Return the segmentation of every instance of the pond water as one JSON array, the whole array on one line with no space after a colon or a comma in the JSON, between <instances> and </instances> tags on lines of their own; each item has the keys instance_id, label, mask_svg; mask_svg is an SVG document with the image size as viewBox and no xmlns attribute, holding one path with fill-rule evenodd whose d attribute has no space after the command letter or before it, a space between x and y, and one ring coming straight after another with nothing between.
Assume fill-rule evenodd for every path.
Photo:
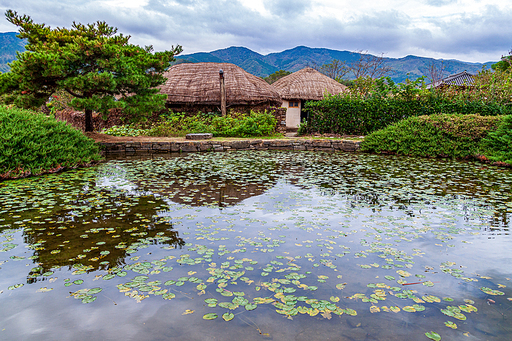
<instances>
[{"instance_id":1,"label":"pond water","mask_svg":"<svg viewBox=\"0 0 512 341\"><path fill-rule=\"evenodd\" d=\"M93 168L0 183L0 339L5 340L337 340L424 340L435 339L452 340L512 340L512 240L510 234L512 206L512 171L475 163L360 154L269 151L250 151L111 160Z\"/></svg>"}]
</instances>

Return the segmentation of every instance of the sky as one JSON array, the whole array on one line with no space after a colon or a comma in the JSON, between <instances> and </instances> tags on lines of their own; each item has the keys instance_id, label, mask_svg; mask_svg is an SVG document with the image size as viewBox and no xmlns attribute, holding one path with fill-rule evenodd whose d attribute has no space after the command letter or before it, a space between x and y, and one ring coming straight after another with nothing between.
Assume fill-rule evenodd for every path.
<instances>
[{"instance_id":1,"label":"sky","mask_svg":"<svg viewBox=\"0 0 512 341\"><path fill-rule=\"evenodd\" d=\"M11 9L30 16L36 23L44 23L52 27L70 27L73 21L84 23L92 23L100 20L118 28L120 33L131 36L131 43L143 46L152 44L158 52L180 44L183 48L183 53L208 52L233 46L243 46L262 54L279 52L299 46L352 51L367 51L374 54L397 58L413 55L438 59L456 59L469 62L497 61L512 49L512 0L300 0L63 0L0 0L0 11ZM0 32L18 31L16 27L3 18L0 22Z\"/></svg>"}]
</instances>

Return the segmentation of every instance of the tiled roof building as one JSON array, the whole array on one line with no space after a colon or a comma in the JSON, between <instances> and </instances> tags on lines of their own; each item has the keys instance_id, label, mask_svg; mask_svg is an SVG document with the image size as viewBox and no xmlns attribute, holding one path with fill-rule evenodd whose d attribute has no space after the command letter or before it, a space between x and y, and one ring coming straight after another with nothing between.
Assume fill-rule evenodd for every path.
<instances>
[{"instance_id":1,"label":"tiled roof building","mask_svg":"<svg viewBox=\"0 0 512 341\"><path fill-rule=\"evenodd\" d=\"M464 87L473 85L474 81L474 76L466 71L464 71L459 73L447 76L441 80L427 86L429 89L433 87L437 88L441 88L447 86L455 86Z\"/></svg>"}]
</instances>

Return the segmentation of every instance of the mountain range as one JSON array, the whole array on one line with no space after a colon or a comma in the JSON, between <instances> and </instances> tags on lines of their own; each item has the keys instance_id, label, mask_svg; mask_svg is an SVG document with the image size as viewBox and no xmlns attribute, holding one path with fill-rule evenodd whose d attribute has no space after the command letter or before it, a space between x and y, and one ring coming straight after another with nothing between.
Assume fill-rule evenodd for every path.
<instances>
[{"instance_id":1,"label":"mountain range","mask_svg":"<svg viewBox=\"0 0 512 341\"><path fill-rule=\"evenodd\" d=\"M294 48L277 53L263 55L244 47L231 47L210 52L203 52L177 56L177 62L219 62L232 63L239 66L248 72L260 77L265 77L274 72L280 70L294 72L308 66L313 67L318 67L337 59L348 64L358 61L363 53L343 51L322 48L314 48L299 46ZM434 64L438 69L443 68L445 76L464 71L474 74L478 73L484 67L488 68L496 62L478 63L465 62L457 60L448 60L428 58L410 55L402 58L393 58L383 57L384 65L390 67L391 71L387 74L396 82L403 82L408 78L414 80L421 76L429 76L429 65Z\"/></svg>"},{"instance_id":2,"label":"mountain range","mask_svg":"<svg viewBox=\"0 0 512 341\"><path fill-rule=\"evenodd\" d=\"M0 72L5 72L9 71L9 67L7 64L15 59L17 51L21 52L25 51L26 41L20 39L16 37L17 33L13 32L6 33L0 33Z\"/></svg>"},{"instance_id":3,"label":"mountain range","mask_svg":"<svg viewBox=\"0 0 512 341\"><path fill-rule=\"evenodd\" d=\"M233 47L207 52L188 54L177 56L177 62L217 62L232 63L259 77L265 77L277 71L282 70L293 72L308 66L319 67L334 60L340 60L348 64L358 61L362 54L358 52L341 51L323 48L313 48L301 46L300 46L277 53L263 55L244 47ZM464 71L474 74L478 73L484 67L488 68L496 62L478 63L463 62L458 60L447 60L419 57L410 55L402 58L391 58L383 57L385 67L389 66L391 70L388 75L396 82L403 82L406 78L415 79L421 76L428 76L429 65L434 64L439 68L443 68L445 76ZM0 33L0 72L6 72L10 69L7 64L15 59L17 51L21 52L25 51L26 41L18 39L15 32Z\"/></svg>"}]
</instances>

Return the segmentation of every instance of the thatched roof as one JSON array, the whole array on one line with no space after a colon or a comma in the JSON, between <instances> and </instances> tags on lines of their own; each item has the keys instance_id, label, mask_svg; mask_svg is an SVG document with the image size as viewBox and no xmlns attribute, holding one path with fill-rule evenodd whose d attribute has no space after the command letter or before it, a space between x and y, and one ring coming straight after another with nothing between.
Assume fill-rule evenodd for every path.
<instances>
[{"instance_id":1,"label":"thatched roof","mask_svg":"<svg viewBox=\"0 0 512 341\"><path fill-rule=\"evenodd\" d=\"M227 101L227 105L254 105L267 103L270 105L280 105L282 102L279 95L276 90L262 79L247 72L241 68L233 64L227 63L182 63L171 67L163 75L168 79L160 88L160 92L168 95L168 102L175 104L220 105L220 89L219 70L222 69L224 73Z\"/></svg>"},{"instance_id":2,"label":"thatched roof","mask_svg":"<svg viewBox=\"0 0 512 341\"><path fill-rule=\"evenodd\" d=\"M307 67L282 78L272 84L278 92L282 99L289 100L293 99L312 100L321 100L324 96L325 93L336 94L346 91L347 87L341 84L329 77L324 75L310 67Z\"/></svg>"}]
</instances>

